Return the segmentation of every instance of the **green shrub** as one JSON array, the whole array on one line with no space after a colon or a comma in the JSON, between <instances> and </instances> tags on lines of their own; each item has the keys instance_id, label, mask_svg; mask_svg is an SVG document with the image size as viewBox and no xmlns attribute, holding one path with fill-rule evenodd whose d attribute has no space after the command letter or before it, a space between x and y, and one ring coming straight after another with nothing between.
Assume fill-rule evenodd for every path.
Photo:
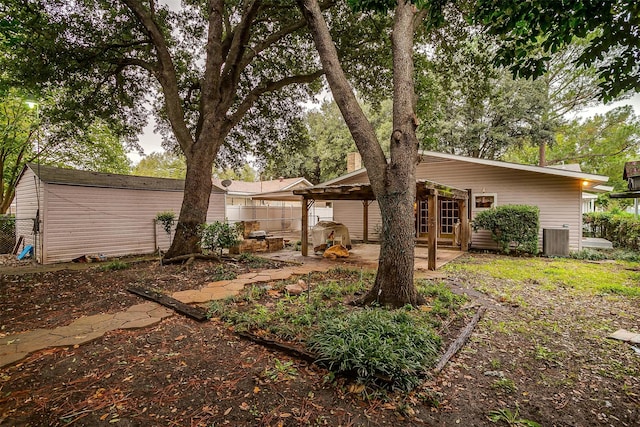
<instances>
[{"instance_id":1,"label":"green shrub","mask_svg":"<svg viewBox=\"0 0 640 427\"><path fill-rule=\"evenodd\" d=\"M222 255L222 248L228 248L237 244L238 242L238 232L236 226L232 226L227 223L217 221L209 224L204 224L200 226L201 240L201 247L206 250L213 251L219 250Z\"/></svg>"},{"instance_id":2,"label":"green shrub","mask_svg":"<svg viewBox=\"0 0 640 427\"><path fill-rule=\"evenodd\" d=\"M441 344L440 338L430 328L419 322L405 309L391 311L380 309L368 309L354 312L344 317L324 320L317 331L308 338L307 345L309 349L319 355L319 362L335 373L351 373L357 375L358 381L364 383L373 383L387 385L394 389L410 390L420 384L422 374L427 368L435 363Z\"/></svg>"},{"instance_id":3,"label":"green shrub","mask_svg":"<svg viewBox=\"0 0 640 427\"><path fill-rule=\"evenodd\" d=\"M474 231L483 229L491 231L493 240L497 243L501 251L505 253L509 253L511 249L511 245L515 245L515 250L536 254L538 250L539 216L539 208L535 206L523 205L505 205L478 213L472 223Z\"/></svg>"},{"instance_id":4,"label":"green shrub","mask_svg":"<svg viewBox=\"0 0 640 427\"><path fill-rule=\"evenodd\" d=\"M173 223L175 219L175 213L170 211L164 211L166 212L161 212L156 215L155 221L160 222L165 232L170 236Z\"/></svg>"},{"instance_id":5,"label":"green shrub","mask_svg":"<svg viewBox=\"0 0 640 427\"><path fill-rule=\"evenodd\" d=\"M583 222L590 231L589 233L596 237L604 238L612 242L615 247L623 248L631 250L640 250L640 219L636 218L634 215L622 212L593 212L583 214Z\"/></svg>"}]
</instances>

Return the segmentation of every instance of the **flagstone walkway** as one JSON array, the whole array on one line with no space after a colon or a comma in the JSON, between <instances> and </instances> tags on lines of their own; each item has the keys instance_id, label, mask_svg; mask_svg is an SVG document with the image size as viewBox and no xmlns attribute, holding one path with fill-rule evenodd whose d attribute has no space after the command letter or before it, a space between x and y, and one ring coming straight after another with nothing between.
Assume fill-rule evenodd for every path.
<instances>
[{"instance_id":1,"label":"flagstone walkway","mask_svg":"<svg viewBox=\"0 0 640 427\"><path fill-rule=\"evenodd\" d=\"M73 346L83 344L103 336L106 332L118 329L131 329L147 327L157 323L163 319L172 316L174 312L154 302L146 302L129 307L126 311L110 314L101 314L81 317L68 325L52 329L38 329L10 335L0 338L0 367L14 363L24 358L35 351L51 347ZM279 269L266 270L239 275L236 279L212 282L199 289L175 292L172 297L184 303L204 303L209 301L222 299L237 295L248 284L261 283L279 280L285 280L295 275L303 275L317 271L326 271L336 266L329 263L311 263L313 264L295 266Z\"/></svg>"}]
</instances>

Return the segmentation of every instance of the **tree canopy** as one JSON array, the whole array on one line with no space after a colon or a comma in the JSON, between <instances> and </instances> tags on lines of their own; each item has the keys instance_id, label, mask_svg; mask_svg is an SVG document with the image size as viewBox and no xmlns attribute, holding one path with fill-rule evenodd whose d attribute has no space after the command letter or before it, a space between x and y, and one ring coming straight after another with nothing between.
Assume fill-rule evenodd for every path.
<instances>
[{"instance_id":1,"label":"tree canopy","mask_svg":"<svg viewBox=\"0 0 640 427\"><path fill-rule=\"evenodd\" d=\"M40 99L37 104L27 105L28 96L16 89L8 89L4 97L0 98L0 213L6 212L13 199L18 178L25 164L33 162L63 167L124 174L129 173L130 167L124 148L119 139L102 123L96 120L86 131L79 134L70 135L64 140L61 135L51 136L56 130L56 126L48 120L47 113L53 100L49 98Z\"/></svg>"},{"instance_id":2,"label":"tree canopy","mask_svg":"<svg viewBox=\"0 0 640 427\"><path fill-rule=\"evenodd\" d=\"M496 62L511 69L516 76L533 77L543 76L552 53L557 52L573 42L574 38L590 38L587 46L573 62L578 67L597 67L601 98L608 102L620 94L629 91L640 92L640 2L627 0L580 0L568 2L541 0L524 1L514 0L477 0L476 20L485 25L489 33L496 35L501 39L501 45L496 55Z\"/></svg>"}]
</instances>

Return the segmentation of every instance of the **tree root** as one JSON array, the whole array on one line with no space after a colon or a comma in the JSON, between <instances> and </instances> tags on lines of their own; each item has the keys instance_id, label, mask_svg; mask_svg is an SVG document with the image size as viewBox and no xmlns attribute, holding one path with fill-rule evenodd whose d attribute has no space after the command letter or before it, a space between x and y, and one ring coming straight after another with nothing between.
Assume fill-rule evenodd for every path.
<instances>
[{"instance_id":1,"label":"tree root","mask_svg":"<svg viewBox=\"0 0 640 427\"><path fill-rule=\"evenodd\" d=\"M187 262L192 262L196 259L205 260L216 261L220 261L220 257L216 255L210 254L212 255L207 255L199 253L193 253L191 254L182 255L171 258L161 258L161 265L169 264L173 264Z\"/></svg>"}]
</instances>

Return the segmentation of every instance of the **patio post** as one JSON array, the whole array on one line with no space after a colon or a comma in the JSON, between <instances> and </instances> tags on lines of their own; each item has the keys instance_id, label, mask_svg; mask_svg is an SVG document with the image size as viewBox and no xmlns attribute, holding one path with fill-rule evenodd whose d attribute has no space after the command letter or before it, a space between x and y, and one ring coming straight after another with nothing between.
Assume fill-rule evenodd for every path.
<instances>
[{"instance_id":1,"label":"patio post","mask_svg":"<svg viewBox=\"0 0 640 427\"><path fill-rule=\"evenodd\" d=\"M370 202L369 200L364 200L362 201L363 205L363 241L364 243L368 243L368 226L369 228L368 221L369 218L368 213L368 209Z\"/></svg>"},{"instance_id":2,"label":"patio post","mask_svg":"<svg viewBox=\"0 0 640 427\"><path fill-rule=\"evenodd\" d=\"M303 256L308 256L308 226L309 222L308 215L309 210L308 199L304 195L302 202L302 219L301 217L302 225L302 236L301 240L302 248L301 248Z\"/></svg>"},{"instance_id":3,"label":"patio post","mask_svg":"<svg viewBox=\"0 0 640 427\"><path fill-rule=\"evenodd\" d=\"M437 237L438 215L437 203L438 199L438 191L433 189L433 192L427 196L428 210L428 270L435 271L436 269L436 265Z\"/></svg>"}]
</instances>

